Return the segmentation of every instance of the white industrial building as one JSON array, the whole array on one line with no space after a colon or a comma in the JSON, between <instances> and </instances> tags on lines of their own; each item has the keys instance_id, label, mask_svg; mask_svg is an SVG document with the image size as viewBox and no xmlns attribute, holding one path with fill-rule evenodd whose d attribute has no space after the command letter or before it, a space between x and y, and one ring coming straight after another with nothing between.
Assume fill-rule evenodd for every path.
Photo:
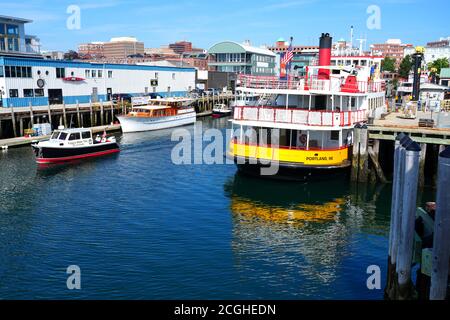
<instances>
[{"instance_id":1,"label":"white industrial building","mask_svg":"<svg viewBox=\"0 0 450 320\"><path fill-rule=\"evenodd\" d=\"M185 68L116 64L102 64L81 62L0 56L0 73L1 107L14 107L39 106L51 104L69 104L109 101L113 93L127 93L133 95L155 92L162 96L184 96L191 90L195 88L195 78L196 72L194 68Z\"/></svg>"},{"instance_id":2,"label":"white industrial building","mask_svg":"<svg viewBox=\"0 0 450 320\"><path fill-rule=\"evenodd\" d=\"M182 68L166 66L154 66L119 64L107 64L45 59L40 53L40 47L35 36L26 35L24 26L32 20L0 15L0 107L20 107L69 104L109 101L114 93L137 95L155 92L162 96L182 96L195 87L196 70L192 68Z\"/></svg>"}]
</instances>

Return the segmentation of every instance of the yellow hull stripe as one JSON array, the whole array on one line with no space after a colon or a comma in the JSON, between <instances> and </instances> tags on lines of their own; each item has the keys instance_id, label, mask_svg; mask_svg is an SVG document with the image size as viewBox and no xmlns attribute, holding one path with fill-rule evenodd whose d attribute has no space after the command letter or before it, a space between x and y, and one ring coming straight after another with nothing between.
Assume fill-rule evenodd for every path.
<instances>
[{"instance_id":1,"label":"yellow hull stripe","mask_svg":"<svg viewBox=\"0 0 450 320\"><path fill-rule=\"evenodd\" d=\"M295 163L314 166L326 166L341 165L344 161L348 160L348 148L346 148L335 150L306 150L290 149L266 147L253 145L237 144L230 142L230 155L233 156L258 159L270 160L282 162Z\"/></svg>"}]
</instances>

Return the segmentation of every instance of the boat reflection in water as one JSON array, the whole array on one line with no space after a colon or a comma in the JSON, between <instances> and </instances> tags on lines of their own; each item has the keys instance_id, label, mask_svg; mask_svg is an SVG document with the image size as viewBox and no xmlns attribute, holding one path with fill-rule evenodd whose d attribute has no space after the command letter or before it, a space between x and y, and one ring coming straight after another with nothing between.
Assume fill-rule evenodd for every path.
<instances>
[{"instance_id":1,"label":"boat reflection in water","mask_svg":"<svg viewBox=\"0 0 450 320\"><path fill-rule=\"evenodd\" d=\"M352 262L359 254L358 250L370 251L370 240L361 248L355 248L360 241L360 236L367 238L367 233L378 236L384 240L388 231L388 216L377 217L375 206L376 196L370 201L363 199L367 194L357 195L347 181L319 181L315 183L303 184L258 179L236 174L225 186L225 190L230 199L233 225L232 245L236 268L244 275L252 274L252 278L246 280L253 284L256 282L274 292L272 298L356 298L362 293L355 293L355 284L367 292L365 283L367 266L372 264L368 261ZM345 291L347 287L340 282L350 280L355 282L355 277L349 276L355 272L361 272L361 283L348 283L348 292L335 292L334 285L339 283L339 288Z\"/></svg>"}]
</instances>

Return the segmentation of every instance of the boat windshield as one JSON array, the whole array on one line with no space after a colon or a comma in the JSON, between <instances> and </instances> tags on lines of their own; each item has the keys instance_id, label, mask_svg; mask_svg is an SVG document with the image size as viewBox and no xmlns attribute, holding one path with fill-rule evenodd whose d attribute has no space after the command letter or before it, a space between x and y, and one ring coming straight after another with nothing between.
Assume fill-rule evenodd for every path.
<instances>
[{"instance_id":1,"label":"boat windshield","mask_svg":"<svg viewBox=\"0 0 450 320\"><path fill-rule=\"evenodd\" d=\"M59 137L57 136L61 133L58 131L54 131L51 137L51 139L55 139L55 140Z\"/></svg>"},{"instance_id":2,"label":"boat windshield","mask_svg":"<svg viewBox=\"0 0 450 320\"><path fill-rule=\"evenodd\" d=\"M66 132L61 132L60 137L59 135L59 140L66 140L67 134Z\"/></svg>"}]
</instances>

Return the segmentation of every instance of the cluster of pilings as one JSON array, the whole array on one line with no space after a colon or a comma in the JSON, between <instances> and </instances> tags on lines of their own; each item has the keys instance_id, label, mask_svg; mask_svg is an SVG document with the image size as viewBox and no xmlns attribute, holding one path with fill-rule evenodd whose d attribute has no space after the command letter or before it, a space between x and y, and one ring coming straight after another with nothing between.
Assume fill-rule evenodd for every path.
<instances>
[{"instance_id":1,"label":"cluster of pilings","mask_svg":"<svg viewBox=\"0 0 450 320\"><path fill-rule=\"evenodd\" d=\"M434 300L447 299L450 250L450 195L447 191L450 180L450 146L440 153L438 167L438 177L436 207L434 217L431 248L421 248L421 241L416 241L420 226L416 208L417 194L419 182L419 172L421 147L408 136L404 134L399 134L395 142L394 163L394 170L389 241L388 266L387 284L385 290L385 298L393 300L403 300L419 298L428 298ZM426 259L421 258L415 259L414 254L419 250L419 256L424 249L431 249L431 284L429 290L416 290L420 283L414 284L411 276L412 264L418 260L420 265L419 274Z\"/></svg>"},{"instance_id":2,"label":"cluster of pilings","mask_svg":"<svg viewBox=\"0 0 450 320\"><path fill-rule=\"evenodd\" d=\"M211 95L207 95L203 94L202 96L198 97L194 103L194 105L195 109L198 114L208 113L212 112L213 109L215 105L220 104L224 104L228 106L229 106L231 101L235 99L234 95L225 94Z\"/></svg>"},{"instance_id":3,"label":"cluster of pilings","mask_svg":"<svg viewBox=\"0 0 450 320\"><path fill-rule=\"evenodd\" d=\"M352 162L351 179L354 182L362 182L364 183L369 181L374 182L379 181L384 183L388 182L386 178L379 162L380 144L379 140L369 141L369 131L367 125L361 125L357 124L354 129L353 136Z\"/></svg>"},{"instance_id":4,"label":"cluster of pilings","mask_svg":"<svg viewBox=\"0 0 450 320\"><path fill-rule=\"evenodd\" d=\"M446 145L450 145L450 130L431 130L424 128L419 128L407 127L403 128L384 126L360 125L356 125L354 129L353 138L352 163L351 178L353 182L369 182L374 183L379 182L384 183L391 179L393 170L394 141L398 133L402 131L409 136L420 145L421 149L419 157L419 187L423 187L426 185L435 185L437 180L437 166L438 154L444 150Z\"/></svg>"}]
</instances>

